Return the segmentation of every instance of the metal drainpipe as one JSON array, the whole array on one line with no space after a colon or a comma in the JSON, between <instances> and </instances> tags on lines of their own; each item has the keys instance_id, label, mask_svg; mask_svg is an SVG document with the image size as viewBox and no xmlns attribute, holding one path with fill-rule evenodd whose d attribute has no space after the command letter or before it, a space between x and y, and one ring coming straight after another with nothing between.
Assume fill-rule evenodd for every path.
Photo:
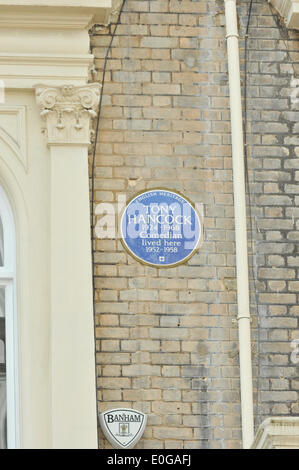
<instances>
[{"instance_id":1,"label":"metal drainpipe","mask_svg":"<svg viewBox=\"0 0 299 470\"><path fill-rule=\"evenodd\" d=\"M253 396L251 350L250 327L249 289L248 268L247 226L246 221L246 197L245 186L244 153L242 114L239 51L236 0L224 0L225 4L226 28L230 99L232 147L233 176L234 196L235 228L237 283L237 289L239 344L240 378L241 400L242 432L243 448L250 448L254 439Z\"/></svg>"}]
</instances>

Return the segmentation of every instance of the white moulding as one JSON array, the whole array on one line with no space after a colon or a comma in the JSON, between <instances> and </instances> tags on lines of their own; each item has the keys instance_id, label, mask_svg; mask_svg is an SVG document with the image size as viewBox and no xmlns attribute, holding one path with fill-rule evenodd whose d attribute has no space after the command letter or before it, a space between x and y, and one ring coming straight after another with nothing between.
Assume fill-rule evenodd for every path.
<instances>
[{"instance_id":1,"label":"white moulding","mask_svg":"<svg viewBox=\"0 0 299 470\"><path fill-rule=\"evenodd\" d=\"M68 55L50 54L46 55L32 54L0 54L0 77L4 84L5 88L10 88L27 89L34 88L36 84L41 82L50 86L58 86L66 84L83 85L87 83L89 76L89 71L93 64L94 56L89 54L83 55Z\"/></svg>"},{"instance_id":2,"label":"white moulding","mask_svg":"<svg viewBox=\"0 0 299 470\"><path fill-rule=\"evenodd\" d=\"M90 22L99 23L103 23L107 22L112 6L112 0L50 0L0 0L0 6L1 10L7 16L9 12L13 12L19 16L22 15L34 14L32 16L44 14L45 17L57 14L68 20L70 14L75 17L79 15L83 18L88 16Z\"/></svg>"},{"instance_id":3,"label":"white moulding","mask_svg":"<svg viewBox=\"0 0 299 470\"><path fill-rule=\"evenodd\" d=\"M0 76L6 89L31 89L39 82L49 86L57 86L71 84L79 86L86 84L89 80L94 58L90 53L90 44L89 29L95 24L107 24L111 15L118 4L116 0L0 0Z\"/></svg>"},{"instance_id":4,"label":"white moulding","mask_svg":"<svg viewBox=\"0 0 299 470\"><path fill-rule=\"evenodd\" d=\"M251 449L299 449L299 417L273 417L265 420L259 427L253 444Z\"/></svg>"},{"instance_id":5,"label":"white moulding","mask_svg":"<svg viewBox=\"0 0 299 470\"><path fill-rule=\"evenodd\" d=\"M279 14L283 17L287 27L291 29L299 29L299 0L267 0L275 7Z\"/></svg>"}]
</instances>

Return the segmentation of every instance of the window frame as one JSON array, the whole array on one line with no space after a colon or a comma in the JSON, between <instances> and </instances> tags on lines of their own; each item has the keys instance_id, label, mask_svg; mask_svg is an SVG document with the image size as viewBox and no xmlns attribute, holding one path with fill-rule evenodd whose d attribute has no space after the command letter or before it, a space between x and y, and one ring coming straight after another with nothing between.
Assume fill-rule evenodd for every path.
<instances>
[{"instance_id":1,"label":"window frame","mask_svg":"<svg viewBox=\"0 0 299 470\"><path fill-rule=\"evenodd\" d=\"M18 387L18 343L16 309L16 243L14 219L10 203L2 186L0 184L0 216L2 221L3 229L4 259L3 266L0 266L0 286L5 287L5 346L6 368L6 396L7 418L7 449L19 448L19 424Z\"/></svg>"}]
</instances>

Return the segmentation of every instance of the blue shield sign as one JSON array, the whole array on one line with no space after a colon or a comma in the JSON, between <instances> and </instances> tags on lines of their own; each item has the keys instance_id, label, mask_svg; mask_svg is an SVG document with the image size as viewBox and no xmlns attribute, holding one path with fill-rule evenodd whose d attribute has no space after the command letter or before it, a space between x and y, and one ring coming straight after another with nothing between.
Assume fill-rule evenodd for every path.
<instances>
[{"instance_id":1,"label":"blue shield sign","mask_svg":"<svg viewBox=\"0 0 299 470\"><path fill-rule=\"evenodd\" d=\"M172 267L185 262L196 252L202 237L203 228L200 217L192 204L183 196L176 192L162 189L152 189L138 194L128 203L122 215L120 225L121 239L126 250L136 259L145 264L156 267Z\"/></svg>"}]
</instances>

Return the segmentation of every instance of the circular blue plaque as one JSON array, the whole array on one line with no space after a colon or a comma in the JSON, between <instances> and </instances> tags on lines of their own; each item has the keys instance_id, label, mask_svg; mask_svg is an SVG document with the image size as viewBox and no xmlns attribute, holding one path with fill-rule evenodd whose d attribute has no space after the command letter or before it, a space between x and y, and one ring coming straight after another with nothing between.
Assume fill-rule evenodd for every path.
<instances>
[{"instance_id":1,"label":"circular blue plaque","mask_svg":"<svg viewBox=\"0 0 299 470\"><path fill-rule=\"evenodd\" d=\"M200 217L191 203L183 196L176 192L162 189L154 189L137 194L127 205L121 217L120 229L122 242L127 251L136 259L146 264L156 267L172 267L185 262L197 251L202 235L202 225Z\"/></svg>"}]
</instances>

